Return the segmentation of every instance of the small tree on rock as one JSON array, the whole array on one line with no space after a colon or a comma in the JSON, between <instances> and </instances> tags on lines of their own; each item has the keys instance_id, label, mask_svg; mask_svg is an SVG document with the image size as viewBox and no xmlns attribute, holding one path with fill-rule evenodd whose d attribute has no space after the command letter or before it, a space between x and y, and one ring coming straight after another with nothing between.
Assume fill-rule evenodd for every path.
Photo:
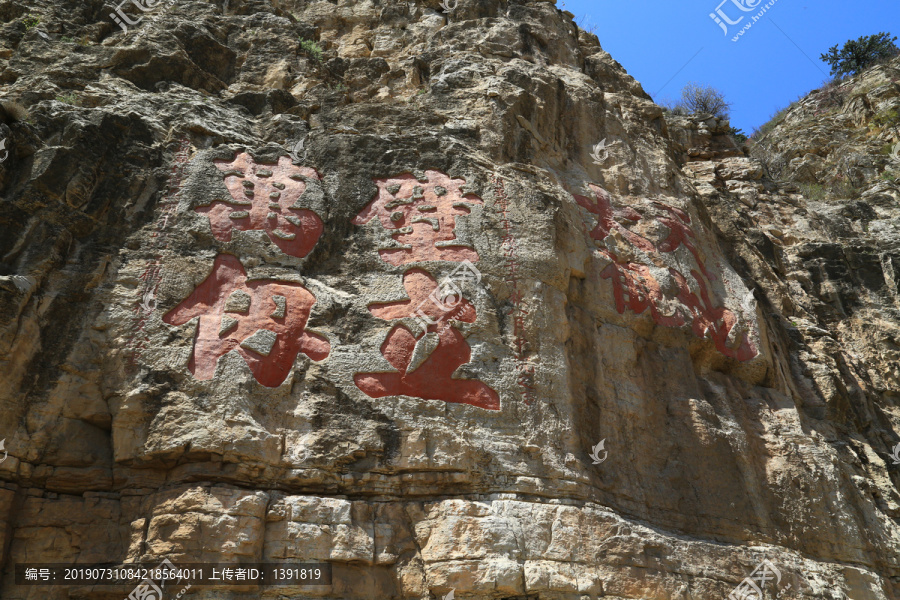
<instances>
[{"instance_id":1,"label":"small tree on rock","mask_svg":"<svg viewBox=\"0 0 900 600\"><path fill-rule=\"evenodd\" d=\"M704 86L690 81L682 90L681 95L680 105L691 114L708 113L716 117L724 118L728 119L731 104L726 101L722 92L711 86Z\"/></svg>"},{"instance_id":2,"label":"small tree on rock","mask_svg":"<svg viewBox=\"0 0 900 600\"><path fill-rule=\"evenodd\" d=\"M883 33L867 36L862 36L855 40L848 40L839 52L837 44L830 48L827 53L821 54L820 59L831 67L831 75L838 77L846 75L854 75L881 60L897 55L900 49L893 43L899 38L895 37L891 38L889 33Z\"/></svg>"}]
</instances>

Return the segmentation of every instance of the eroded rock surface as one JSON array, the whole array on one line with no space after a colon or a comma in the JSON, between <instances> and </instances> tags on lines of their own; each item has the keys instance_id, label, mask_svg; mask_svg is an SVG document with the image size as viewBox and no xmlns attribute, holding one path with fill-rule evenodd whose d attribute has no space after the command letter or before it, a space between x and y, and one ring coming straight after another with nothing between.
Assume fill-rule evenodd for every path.
<instances>
[{"instance_id":1,"label":"eroded rock surface","mask_svg":"<svg viewBox=\"0 0 900 600\"><path fill-rule=\"evenodd\" d=\"M733 146L721 121L666 120L637 82L551 2L462 1L448 14L436 2L177 1L123 9L136 24L123 31L100 2L0 1L1 93L27 107L31 117L4 124L10 156L0 166L0 432L10 456L0 464L0 597L46 599L123 597L107 588L14 586L15 563L328 561L334 566L334 585L316 590L195 588L186 597L237 598L456 598L723 598L766 560L779 571L766 592L793 598L900 598L900 472L889 454L900 439L897 195L884 187L871 202L809 198Z\"/></svg>"}]
</instances>

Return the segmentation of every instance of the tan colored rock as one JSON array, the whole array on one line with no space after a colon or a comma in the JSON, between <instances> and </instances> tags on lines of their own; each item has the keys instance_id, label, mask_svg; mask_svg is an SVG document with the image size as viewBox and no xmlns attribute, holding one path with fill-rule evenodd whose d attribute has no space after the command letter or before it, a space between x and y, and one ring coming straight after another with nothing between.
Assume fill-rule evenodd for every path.
<instances>
[{"instance_id":1,"label":"tan colored rock","mask_svg":"<svg viewBox=\"0 0 900 600\"><path fill-rule=\"evenodd\" d=\"M72 1L25 0L24 10L40 12L47 30L103 39L74 54L29 33L11 39L4 94L27 101L32 120L3 123L16 150L0 171L6 218L1 222L0 435L9 454L0 464L0 598L122 598L129 589L15 586L12 565L28 562L328 562L334 582L316 589L193 588L184 598L444 598L452 590L459 599L724 598L767 559L782 575L766 589L800 599L836 597L891 599L900 596L900 499L891 452L899 431L897 188L886 180L888 130L862 135L895 97L893 63L866 73L845 89L848 102L819 119L821 92L804 99L767 138L769 156L745 157L720 118L666 116L619 64L552 2L466 2L449 12L437 2L281 2L177 3L159 8L127 34L101 14L67 21L60 15L83 14ZM838 174L857 189L851 198L809 186ZM323 56L299 48L300 39L317 42ZM30 31L15 14L6 32ZM55 99L62 90L77 90L72 104ZM804 169L808 182L780 181Z\"/></svg>"}]
</instances>

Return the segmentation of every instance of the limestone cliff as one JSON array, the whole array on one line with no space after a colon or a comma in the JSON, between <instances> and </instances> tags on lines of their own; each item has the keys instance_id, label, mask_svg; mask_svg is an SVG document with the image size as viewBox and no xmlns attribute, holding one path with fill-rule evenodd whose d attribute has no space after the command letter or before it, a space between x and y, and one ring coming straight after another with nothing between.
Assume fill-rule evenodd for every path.
<instances>
[{"instance_id":1,"label":"limestone cliff","mask_svg":"<svg viewBox=\"0 0 900 600\"><path fill-rule=\"evenodd\" d=\"M591 599L719 599L756 582L772 597L896 600L900 595L900 471L890 456L900 437L897 184L862 168L878 190L859 198L815 197L733 146L719 121L668 117L605 51L551 2L458 1L140 0L114 8L95 0L0 0L0 94L28 110L10 110L0 129L8 155L0 165L0 433L9 456L0 463L0 598L122 598L131 590L99 586L16 586L13 565L24 563L328 562L333 585L315 588L193 587L185 598L330 598ZM828 155L790 149L813 134L799 115L771 134L773 150L828 170ZM869 97L897 106L897 85L886 82Z\"/></svg>"}]
</instances>

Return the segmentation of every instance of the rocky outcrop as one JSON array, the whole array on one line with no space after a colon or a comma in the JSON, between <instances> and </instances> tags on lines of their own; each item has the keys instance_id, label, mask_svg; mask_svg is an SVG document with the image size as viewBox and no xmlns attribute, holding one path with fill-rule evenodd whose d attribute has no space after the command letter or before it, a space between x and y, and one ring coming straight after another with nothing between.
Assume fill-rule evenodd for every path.
<instances>
[{"instance_id":1,"label":"rocky outcrop","mask_svg":"<svg viewBox=\"0 0 900 600\"><path fill-rule=\"evenodd\" d=\"M333 585L315 589L193 588L186 597L432 598L454 593L458 598L719 598L752 584L794 598L896 598L900 593L898 470L889 457L898 429L896 197L868 211L856 203L815 201L768 177L763 166L720 137L728 124L667 120L634 79L551 2L414 2L190 1L128 7L119 26L98 2L0 2L3 93L27 107L29 118L9 123L9 157L0 167L0 366L0 431L10 455L1 464L2 598L123 597L108 587L15 586L13 570L18 563L322 561L333 565Z\"/></svg>"},{"instance_id":2,"label":"rocky outcrop","mask_svg":"<svg viewBox=\"0 0 900 600\"><path fill-rule=\"evenodd\" d=\"M890 61L875 66L854 77L828 84L791 105L768 132L758 140L754 155L768 167L773 177L807 184L806 195L819 199L826 197L840 200L864 198L897 201L896 183L900 176L900 115L900 56Z\"/></svg>"},{"instance_id":3,"label":"rocky outcrop","mask_svg":"<svg viewBox=\"0 0 900 600\"><path fill-rule=\"evenodd\" d=\"M743 150L739 148L730 134L730 124L726 118L704 114L694 115L680 115L673 113L667 113L668 130L672 140L672 148L676 154L683 162L716 159L745 156Z\"/></svg>"}]
</instances>

